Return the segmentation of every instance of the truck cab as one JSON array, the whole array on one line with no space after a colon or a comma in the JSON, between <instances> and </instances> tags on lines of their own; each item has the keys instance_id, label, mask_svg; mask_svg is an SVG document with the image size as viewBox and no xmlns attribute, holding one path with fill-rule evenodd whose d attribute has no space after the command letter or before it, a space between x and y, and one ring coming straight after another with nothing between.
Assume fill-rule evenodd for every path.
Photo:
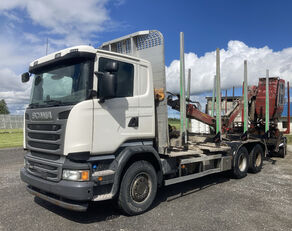
<instances>
[{"instance_id":1,"label":"truck cab","mask_svg":"<svg viewBox=\"0 0 292 231\"><path fill-rule=\"evenodd\" d=\"M21 179L28 184L28 191L37 196L66 208L82 211L86 210L89 201L96 201L114 198L119 190L120 179L125 170L124 167L130 163L126 159L140 158L148 152L147 160L154 162L155 171L162 171L158 162L159 155L157 151L159 142L155 137L155 108L153 76L152 66L150 62L139 57L127 54L126 49L124 54L108 50L105 43L104 47L96 49L90 46L78 46L65 49L48 55L32 62L29 68L29 73L25 73L22 78L23 83L31 79L32 85L30 102L25 112L24 149L28 151L25 157L25 165L21 172ZM142 35L145 43L157 32L141 31L124 39L136 44ZM141 40L134 50L142 50L143 42ZM155 46L163 45L159 42ZM121 43L121 48L126 44Z\"/></svg>"}]
</instances>

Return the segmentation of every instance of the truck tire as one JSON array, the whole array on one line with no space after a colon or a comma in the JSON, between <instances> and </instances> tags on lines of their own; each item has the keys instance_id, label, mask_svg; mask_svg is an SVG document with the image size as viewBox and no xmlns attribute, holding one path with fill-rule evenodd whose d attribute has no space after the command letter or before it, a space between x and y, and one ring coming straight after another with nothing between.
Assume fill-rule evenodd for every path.
<instances>
[{"instance_id":1,"label":"truck tire","mask_svg":"<svg viewBox=\"0 0 292 231\"><path fill-rule=\"evenodd\" d=\"M263 163L264 153L263 149L262 149L261 145L257 144L256 144L252 150L249 157L250 158L249 167L249 171L253 173L257 173L261 171Z\"/></svg>"},{"instance_id":2,"label":"truck tire","mask_svg":"<svg viewBox=\"0 0 292 231\"><path fill-rule=\"evenodd\" d=\"M283 146L279 148L278 155L279 157L284 158L285 158L285 157L287 153L287 142L285 137L283 141Z\"/></svg>"},{"instance_id":3,"label":"truck tire","mask_svg":"<svg viewBox=\"0 0 292 231\"><path fill-rule=\"evenodd\" d=\"M234 163L232 172L234 177L234 178L241 179L239 178L244 178L247 174L249 162L249 157L247 149L245 147L241 147L237 152L234 157Z\"/></svg>"},{"instance_id":4,"label":"truck tire","mask_svg":"<svg viewBox=\"0 0 292 231\"><path fill-rule=\"evenodd\" d=\"M151 205L155 198L157 190L157 175L155 169L149 162L141 160L143 161L138 161L133 163L126 171L122 179L118 200L119 207L128 215L137 215L142 213L146 211Z\"/></svg>"}]
</instances>

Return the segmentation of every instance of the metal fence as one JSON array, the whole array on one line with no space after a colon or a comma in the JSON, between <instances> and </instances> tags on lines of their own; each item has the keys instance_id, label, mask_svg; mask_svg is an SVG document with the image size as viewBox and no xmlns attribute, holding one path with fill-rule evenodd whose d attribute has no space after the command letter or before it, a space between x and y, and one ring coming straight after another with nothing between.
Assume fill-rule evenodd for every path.
<instances>
[{"instance_id":1,"label":"metal fence","mask_svg":"<svg viewBox=\"0 0 292 231\"><path fill-rule=\"evenodd\" d=\"M24 119L23 115L0 115L0 129L16 129L23 128L23 125Z\"/></svg>"}]
</instances>

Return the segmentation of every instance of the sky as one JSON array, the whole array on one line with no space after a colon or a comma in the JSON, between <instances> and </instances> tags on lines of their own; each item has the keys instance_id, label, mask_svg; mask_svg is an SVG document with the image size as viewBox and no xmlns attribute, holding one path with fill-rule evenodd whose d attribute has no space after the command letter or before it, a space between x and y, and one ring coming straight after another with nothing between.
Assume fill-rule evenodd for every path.
<instances>
[{"instance_id":1,"label":"sky","mask_svg":"<svg viewBox=\"0 0 292 231\"><path fill-rule=\"evenodd\" d=\"M29 102L30 92L30 83L24 84L20 82L20 75L27 70L30 62L46 54L46 44L47 38L49 43L49 53L75 45L90 44L97 47L103 42L141 30L156 29L163 33L165 41L165 58L167 91L178 92L179 80L179 32L184 32L186 69L190 68L192 72L191 91L194 99L204 102L204 97L209 94L212 88L215 71L215 49L220 47L221 61L221 83L222 89L231 89L234 85L240 95L243 78L243 60L248 60L248 81L250 85L257 84L258 78L265 76L266 69L270 69L270 76L279 76L287 81L292 81L292 1L286 0L187 0L169 0L165 1L151 0L40 0L0 0L0 99L5 99L12 114L22 114L25 107Z\"/></svg>"}]
</instances>

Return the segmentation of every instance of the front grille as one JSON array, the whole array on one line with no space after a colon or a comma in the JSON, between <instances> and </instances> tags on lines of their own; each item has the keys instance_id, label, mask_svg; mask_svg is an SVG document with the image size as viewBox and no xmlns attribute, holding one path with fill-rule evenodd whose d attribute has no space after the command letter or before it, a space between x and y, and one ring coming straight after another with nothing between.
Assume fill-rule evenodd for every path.
<instances>
[{"instance_id":1,"label":"front grille","mask_svg":"<svg viewBox=\"0 0 292 231\"><path fill-rule=\"evenodd\" d=\"M57 163L49 162L36 159L26 159L26 170L31 174L38 177L48 180L55 181L59 181L61 178L61 174L62 168L61 170L61 165Z\"/></svg>"},{"instance_id":2,"label":"front grille","mask_svg":"<svg viewBox=\"0 0 292 231\"><path fill-rule=\"evenodd\" d=\"M62 128L61 124L30 124L30 122L27 126L27 144L30 149L42 152L49 152L59 154L61 154L62 137Z\"/></svg>"},{"instance_id":3,"label":"front grille","mask_svg":"<svg viewBox=\"0 0 292 231\"><path fill-rule=\"evenodd\" d=\"M36 130L41 131L39 130L50 131L57 131L61 129L61 125L51 124L28 124L28 128L31 130Z\"/></svg>"},{"instance_id":4,"label":"front grille","mask_svg":"<svg viewBox=\"0 0 292 231\"><path fill-rule=\"evenodd\" d=\"M33 139L51 140L55 141L60 139L60 135L56 134L52 134L36 133L28 132L28 136Z\"/></svg>"},{"instance_id":5,"label":"front grille","mask_svg":"<svg viewBox=\"0 0 292 231\"><path fill-rule=\"evenodd\" d=\"M60 159L60 155L57 155L44 153L31 151L30 154L34 157L40 158L43 159L51 160L55 161Z\"/></svg>"},{"instance_id":6,"label":"front grille","mask_svg":"<svg viewBox=\"0 0 292 231\"><path fill-rule=\"evenodd\" d=\"M60 144L59 146L59 144L55 144L45 143L32 141L28 141L28 144L29 146L41 149L55 150L59 149Z\"/></svg>"},{"instance_id":7,"label":"front grille","mask_svg":"<svg viewBox=\"0 0 292 231\"><path fill-rule=\"evenodd\" d=\"M66 117L74 105L69 106L61 106L55 107L41 108L27 109L25 113L28 115L26 122L25 133L26 143L27 149L31 151L31 152L42 153L57 155L64 155L64 143L67 120ZM43 113L47 113L51 115L51 120L43 120L43 118L33 117L33 113L37 113L41 114Z\"/></svg>"}]
</instances>

